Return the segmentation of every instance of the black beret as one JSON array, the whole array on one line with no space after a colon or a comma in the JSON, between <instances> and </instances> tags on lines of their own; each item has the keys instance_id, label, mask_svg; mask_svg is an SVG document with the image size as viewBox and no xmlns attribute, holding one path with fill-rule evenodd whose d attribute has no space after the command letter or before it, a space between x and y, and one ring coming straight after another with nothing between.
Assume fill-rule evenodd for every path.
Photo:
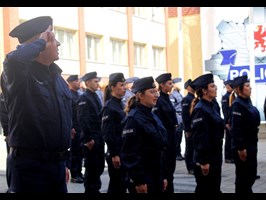
<instances>
[{"instance_id":1,"label":"black beret","mask_svg":"<svg viewBox=\"0 0 266 200\"><path fill-rule=\"evenodd\" d=\"M149 76L151 77L147 77L141 78L139 79L134 82L132 88L132 92L135 93L146 90L146 89L155 88L156 86L154 82L154 81L153 77Z\"/></svg>"},{"instance_id":2,"label":"black beret","mask_svg":"<svg viewBox=\"0 0 266 200\"><path fill-rule=\"evenodd\" d=\"M66 82L70 82L79 80L78 75L70 75L66 80L68 81Z\"/></svg>"},{"instance_id":3,"label":"black beret","mask_svg":"<svg viewBox=\"0 0 266 200\"><path fill-rule=\"evenodd\" d=\"M161 83L165 83L167 81L172 80L171 75L172 77L171 73L166 73L159 75L156 79L156 81L160 84Z\"/></svg>"},{"instance_id":4,"label":"black beret","mask_svg":"<svg viewBox=\"0 0 266 200\"><path fill-rule=\"evenodd\" d=\"M189 79L184 83L184 89L187 89L188 86L191 86L192 81L193 80Z\"/></svg>"},{"instance_id":5,"label":"black beret","mask_svg":"<svg viewBox=\"0 0 266 200\"><path fill-rule=\"evenodd\" d=\"M119 82L125 82L125 79L123 73L113 73L109 75L109 84L114 85L116 85L118 81Z\"/></svg>"},{"instance_id":6,"label":"black beret","mask_svg":"<svg viewBox=\"0 0 266 200\"><path fill-rule=\"evenodd\" d=\"M198 77L193 81L192 86L195 90L202 88L206 86L210 83L214 83L213 74L209 73L210 74L205 74Z\"/></svg>"},{"instance_id":7,"label":"black beret","mask_svg":"<svg viewBox=\"0 0 266 200\"><path fill-rule=\"evenodd\" d=\"M173 83L177 83L182 81L182 78L175 78L171 81L173 81Z\"/></svg>"},{"instance_id":8,"label":"black beret","mask_svg":"<svg viewBox=\"0 0 266 200\"><path fill-rule=\"evenodd\" d=\"M249 82L247 75L242 75L244 76L241 76L234 78L231 84L233 89L234 88L235 88L239 86L242 86L244 83Z\"/></svg>"},{"instance_id":9,"label":"black beret","mask_svg":"<svg viewBox=\"0 0 266 200\"><path fill-rule=\"evenodd\" d=\"M53 23L53 19L49 16L40 16L42 17L37 17L24 22L15 27L9 34L9 36L16 38L18 38L20 44L21 44L38 34L39 34L45 31L49 26L50 24L52 27Z\"/></svg>"},{"instance_id":10,"label":"black beret","mask_svg":"<svg viewBox=\"0 0 266 200\"><path fill-rule=\"evenodd\" d=\"M95 72L90 72L85 74L82 78L82 79L84 82L94 78L99 78L97 76L97 72L93 71Z\"/></svg>"},{"instance_id":11,"label":"black beret","mask_svg":"<svg viewBox=\"0 0 266 200\"><path fill-rule=\"evenodd\" d=\"M233 80L227 80L223 82L225 86L226 85L228 84L229 86L231 84Z\"/></svg>"},{"instance_id":12,"label":"black beret","mask_svg":"<svg viewBox=\"0 0 266 200\"><path fill-rule=\"evenodd\" d=\"M131 77L129 78L128 78L124 81L127 83L132 83L140 78L136 77Z\"/></svg>"}]
</instances>

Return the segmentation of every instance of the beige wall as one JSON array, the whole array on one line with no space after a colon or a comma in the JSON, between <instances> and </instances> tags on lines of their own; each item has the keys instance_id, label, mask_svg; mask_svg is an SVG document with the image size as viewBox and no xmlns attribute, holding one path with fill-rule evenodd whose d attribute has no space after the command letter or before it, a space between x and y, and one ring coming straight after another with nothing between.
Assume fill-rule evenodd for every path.
<instances>
[{"instance_id":1,"label":"beige wall","mask_svg":"<svg viewBox=\"0 0 266 200\"><path fill-rule=\"evenodd\" d=\"M183 83L190 78L193 79L202 74L203 73L202 58L201 30L200 17L199 13L194 15L186 16L182 16L182 41L181 40L179 36L178 25L178 17L173 17L169 18L169 36L168 40L169 44L169 51L168 53L169 57L168 62L168 66L169 72L171 72L173 77L183 77ZM178 74L180 73L179 66L180 62L179 61L179 51L183 51L183 70L183 74ZM182 42L183 42L183 49L179 49L179 42Z\"/></svg>"}]
</instances>

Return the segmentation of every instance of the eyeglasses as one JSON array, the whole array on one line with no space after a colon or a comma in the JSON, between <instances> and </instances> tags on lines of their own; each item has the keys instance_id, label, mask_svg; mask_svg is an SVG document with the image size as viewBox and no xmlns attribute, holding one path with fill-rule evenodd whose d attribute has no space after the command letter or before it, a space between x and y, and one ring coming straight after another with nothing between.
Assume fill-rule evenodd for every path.
<instances>
[{"instance_id":1,"label":"eyeglasses","mask_svg":"<svg viewBox=\"0 0 266 200\"><path fill-rule=\"evenodd\" d=\"M159 96L159 92L157 90L153 89L154 90L148 90L148 92L154 95L155 95Z\"/></svg>"}]
</instances>

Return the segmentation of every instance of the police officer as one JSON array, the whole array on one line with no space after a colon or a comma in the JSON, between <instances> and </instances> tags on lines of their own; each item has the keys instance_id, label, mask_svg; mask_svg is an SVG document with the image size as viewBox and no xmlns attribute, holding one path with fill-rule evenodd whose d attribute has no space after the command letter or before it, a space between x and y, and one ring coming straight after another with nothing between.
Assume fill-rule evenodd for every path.
<instances>
[{"instance_id":1,"label":"police officer","mask_svg":"<svg viewBox=\"0 0 266 200\"><path fill-rule=\"evenodd\" d=\"M105 102L102 114L102 126L101 130L103 134L105 142L106 142L107 146L106 161L108 165L109 183L107 193L125 193L127 188L126 184L123 180L124 170L123 165L121 165L121 155L122 137L123 121L126 115L123 109L122 99L125 94L126 89L125 84L125 79L123 73L113 73L109 75L109 82L105 89L105 95L104 102Z\"/></svg>"},{"instance_id":2,"label":"police officer","mask_svg":"<svg viewBox=\"0 0 266 200\"><path fill-rule=\"evenodd\" d=\"M172 103L176 111L176 115L178 123L178 127L176 130L176 160L180 160L178 161L184 160L184 158L181 153L181 144L183 136L183 130L182 113L182 109L181 102L183 97L181 93L180 94L180 90L179 83L183 80L180 78L175 78L171 81L173 81L173 87L172 91L169 96Z\"/></svg>"},{"instance_id":3,"label":"police officer","mask_svg":"<svg viewBox=\"0 0 266 200\"><path fill-rule=\"evenodd\" d=\"M70 181L74 183L83 183L82 164L82 158L83 160L82 153L80 137L80 129L79 124L77 118L77 102L79 98L80 94L78 91L80 88L80 81L78 75L70 75L66 80L68 83L72 96L72 114L73 112L72 118L72 122L73 126L72 131L72 136L70 152L70 171L71 177Z\"/></svg>"},{"instance_id":4,"label":"police officer","mask_svg":"<svg viewBox=\"0 0 266 200\"><path fill-rule=\"evenodd\" d=\"M124 107L125 107L128 100L129 99L133 96L135 95L131 90L132 86L134 82L135 81L139 79L138 77L129 77L131 78L127 78L125 81L126 85L126 92L122 100Z\"/></svg>"},{"instance_id":5,"label":"police officer","mask_svg":"<svg viewBox=\"0 0 266 200\"><path fill-rule=\"evenodd\" d=\"M9 34L12 37L18 38L20 44L17 49L7 54L4 64L4 70L1 76L1 86L8 112L9 125L8 142L10 150L7 160L7 164L8 172L7 177L10 183L9 192L20 193L38 193L42 192L61 193L67 193L66 176L69 172L66 168L66 152L70 148L72 123L72 110L71 103L72 97L70 91L66 82L61 75L62 70L53 62L59 59L58 54L58 46L61 44L55 39L55 35L52 31L53 19L49 16L43 16L31 19L16 26Z\"/></svg>"},{"instance_id":6,"label":"police officer","mask_svg":"<svg viewBox=\"0 0 266 200\"><path fill-rule=\"evenodd\" d=\"M229 99L231 92L232 94L233 89L232 84L231 86L232 80L225 80L224 83L226 89L226 93L222 96L221 105L222 103L222 110L224 118L225 126L225 140L224 151L224 155L225 163L234 163L233 156L231 148L231 142L232 144L231 136L227 125L229 122L229 118L228 120L229 114Z\"/></svg>"},{"instance_id":7,"label":"police officer","mask_svg":"<svg viewBox=\"0 0 266 200\"><path fill-rule=\"evenodd\" d=\"M236 170L235 185L235 192L238 194L249 193L253 193L252 187L256 179L257 171L257 162L258 140L258 136L260 121L260 114L257 108L253 106L250 98L251 94L251 87L247 75L243 75L235 78L232 83L232 84L237 95L236 99L233 102L231 107L230 130L233 142L232 145Z\"/></svg>"},{"instance_id":8,"label":"police officer","mask_svg":"<svg viewBox=\"0 0 266 200\"><path fill-rule=\"evenodd\" d=\"M89 72L82 77L83 81L84 81L87 88L80 98L78 102L78 119L82 130L82 134L81 138L84 149L84 154L85 176L84 185L85 189L85 193L91 193L95 194L100 192L101 186L101 181L100 177L104 170L105 161L104 148L104 143L103 136L101 130L101 117L102 105L98 96L96 92L99 86L99 79L97 76L97 72Z\"/></svg>"},{"instance_id":9,"label":"police officer","mask_svg":"<svg viewBox=\"0 0 266 200\"><path fill-rule=\"evenodd\" d=\"M190 79L188 79L184 84L184 90L185 88L188 92L187 95L183 98L181 102L182 108L182 119L184 127L185 137L185 161L188 174L194 174L193 155L194 150L193 145L193 143L191 135L191 128L190 123L191 125L190 114L190 110L191 104L193 100L195 97L195 92L193 88L192 80Z\"/></svg>"},{"instance_id":10,"label":"police officer","mask_svg":"<svg viewBox=\"0 0 266 200\"><path fill-rule=\"evenodd\" d=\"M195 165L194 172L196 183L195 193L200 195L207 194L218 194L222 192L220 187L221 183L222 161L222 151L224 131L224 122L217 110L214 108L213 101L217 94L217 87L214 82L212 74L205 74L196 78L193 82L193 87L195 88L197 97L193 100L192 105L191 123L193 143L194 145L194 161Z\"/></svg>"},{"instance_id":11,"label":"police officer","mask_svg":"<svg viewBox=\"0 0 266 200\"><path fill-rule=\"evenodd\" d=\"M177 121L176 115L176 111L171 102L169 96L168 92L169 94L171 91L173 86L172 82L171 73L165 73L160 75L155 79L159 85L160 96L159 97L155 107L154 108L154 112L159 118L162 122L167 131L168 139L168 143L166 149L166 158L167 178L168 184L167 188L165 192L169 193L173 193L174 191L174 187L173 183L174 175L176 164L176 130L178 122Z\"/></svg>"},{"instance_id":12,"label":"police officer","mask_svg":"<svg viewBox=\"0 0 266 200\"><path fill-rule=\"evenodd\" d=\"M7 154L9 154L9 147L7 142L8 140L8 113L5 102L4 97L2 92L0 95L0 120L1 126L3 130L3 134L5 137L6 146Z\"/></svg>"},{"instance_id":13,"label":"police officer","mask_svg":"<svg viewBox=\"0 0 266 200\"><path fill-rule=\"evenodd\" d=\"M134 82L133 90L136 95L131 98L126 109L128 114L125 123L122 136L123 138L123 142L121 154L122 163L125 167L130 179L133 183L136 193L161 193L166 190L167 183L164 158L164 150L167 144L167 133L162 123L157 116L152 113L152 109L155 105L158 98L158 94L153 77L144 77Z\"/></svg>"}]
</instances>

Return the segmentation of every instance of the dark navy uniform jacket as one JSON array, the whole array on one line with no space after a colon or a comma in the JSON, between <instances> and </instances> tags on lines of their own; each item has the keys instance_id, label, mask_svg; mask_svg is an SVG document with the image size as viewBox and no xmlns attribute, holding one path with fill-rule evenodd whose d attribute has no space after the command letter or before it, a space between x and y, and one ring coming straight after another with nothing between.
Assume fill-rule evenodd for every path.
<instances>
[{"instance_id":1,"label":"dark navy uniform jacket","mask_svg":"<svg viewBox=\"0 0 266 200\"><path fill-rule=\"evenodd\" d=\"M8 134L8 116L6 107L3 94L2 92L0 95L0 102L1 100L0 109L0 122L3 130L4 136L7 136Z\"/></svg>"},{"instance_id":2,"label":"dark navy uniform jacket","mask_svg":"<svg viewBox=\"0 0 266 200\"><path fill-rule=\"evenodd\" d=\"M164 161L164 155L163 153L167 143L167 134L165 129L161 122L155 115L151 113L151 109L143 105L139 105L130 111L125 121L125 125L122 136L123 138L123 143L121 156L122 162L126 168L129 174L129 176L133 181L134 185L138 185L148 183L152 184L154 187L155 182L161 186L162 186L162 179L165 178L165 167L163 163Z\"/></svg>"},{"instance_id":3,"label":"dark navy uniform jacket","mask_svg":"<svg viewBox=\"0 0 266 200\"><path fill-rule=\"evenodd\" d=\"M190 114L190 110L191 104L194 98L195 98L193 94L189 92L188 93L184 98L183 98L181 103L182 107L182 118L184 127L184 131L187 132L191 132L191 125Z\"/></svg>"},{"instance_id":4,"label":"dark navy uniform jacket","mask_svg":"<svg viewBox=\"0 0 266 200\"><path fill-rule=\"evenodd\" d=\"M234 100L234 101L232 105L231 116L230 132L233 138L233 149L240 150L247 149L247 151L252 150L257 150L258 134L260 122L260 115L258 109L254 106L252 104L250 98L246 99L239 96Z\"/></svg>"},{"instance_id":5,"label":"dark navy uniform jacket","mask_svg":"<svg viewBox=\"0 0 266 200\"><path fill-rule=\"evenodd\" d=\"M77 91L70 90L72 95L72 113L73 111L72 119L73 127L77 133L80 133L80 128L77 115L77 106L80 95L81 94Z\"/></svg>"},{"instance_id":6,"label":"dark navy uniform jacket","mask_svg":"<svg viewBox=\"0 0 266 200\"><path fill-rule=\"evenodd\" d=\"M222 150L224 131L224 124L223 120L220 115L214 107L213 103L208 101L202 98L196 105L192 113L191 118L192 135L195 152L194 157L196 163L205 164L210 163L218 159L217 163L218 162L222 162Z\"/></svg>"},{"instance_id":7,"label":"dark navy uniform jacket","mask_svg":"<svg viewBox=\"0 0 266 200\"><path fill-rule=\"evenodd\" d=\"M153 110L154 114L156 114L162 122L168 133L168 143L174 143L175 141L175 132L178 122L177 123L176 111L172 104L170 100L169 95L163 92L160 92L160 96L157 101L156 105Z\"/></svg>"},{"instance_id":8,"label":"dark navy uniform jacket","mask_svg":"<svg viewBox=\"0 0 266 200\"><path fill-rule=\"evenodd\" d=\"M222 110L224 117L225 124L228 123L229 109L230 109L229 106L229 98L231 93L227 91L222 97L222 101L221 102L222 106Z\"/></svg>"},{"instance_id":9,"label":"dark navy uniform jacket","mask_svg":"<svg viewBox=\"0 0 266 200\"><path fill-rule=\"evenodd\" d=\"M101 112L102 108L100 100L97 94L87 89L86 88L86 92L83 93L79 99L78 104L78 120L80 124L82 131L82 142L86 143L92 140L93 139L96 143L101 144L103 143L103 137L101 131Z\"/></svg>"},{"instance_id":10,"label":"dark navy uniform jacket","mask_svg":"<svg viewBox=\"0 0 266 200\"><path fill-rule=\"evenodd\" d=\"M66 82L61 76L62 70L54 63L48 67L33 60L45 49L46 43L43 39L39 39L29 44L24 44L17 47L18 48L8 54L4 62L4 70L1 77L1 85L8 111L9 125L9 143L10 147L17 147L47 151L60 151L67 150L70 146L71 139L72 119L71 94Z\"/></svg>"},{"instance_id":11,"label":"dark navy uniform jacket","mask_svg":"<svg viewBox=\"0 0 266 200\"><path fill-rule=\"evenodd\" d=\"M105 104L102 114L102 125L101 129L106 143L108 148L107 150L111 157L118 156L116 155L120 156L122 143L122 136L123 122L126 115L126 114L123 109L123 105L121 99L119 99L113 96L111 96L111 97Z\"/></svg>"}]
</instances>

